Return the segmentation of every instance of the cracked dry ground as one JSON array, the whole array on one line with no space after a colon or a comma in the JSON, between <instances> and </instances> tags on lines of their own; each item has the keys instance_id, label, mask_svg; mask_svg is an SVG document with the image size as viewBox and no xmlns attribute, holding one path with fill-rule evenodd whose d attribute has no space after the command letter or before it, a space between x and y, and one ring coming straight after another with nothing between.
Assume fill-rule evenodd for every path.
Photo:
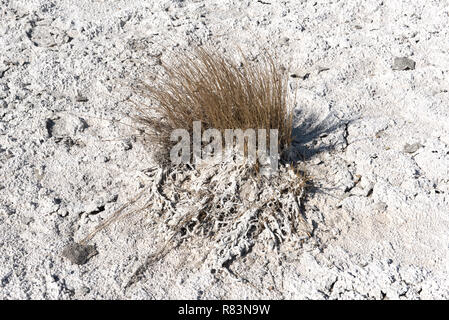
<instances>
[{"instance_id":1,"label":"cracked dry ground","mask_svg":"<svg viewBox=\"0 0 449 320\"><path fill-rule=\"evenodd\" d=\"M72 298L132 298L153 299L176 298L370 298L383 299L448 298L449 240L449 107L449 59L444 45L449 40L448 9L443 1L393 1L318 1L248 2L223 0L148 3L142 0L126 1L19 1L0 0L0 298ZM143 214L137 214L115 224L93 239L99 253L83 265L74 265L60 256L66 244L80 239L152 181L144 174L151 165L149 152L137 140L128 118L129 106L124 102L130 95L123 83L143 77L165 57L165 48L188 46L206 42L221 48L231 48L237 41L250 58L256 58L260 47L270 47L292 64L292 88L297 88L297 147L304 155L304 165L314 183L304 202L304 213L314 235L300 247L286 246L272 252L264 243L257 243L250 253L230 265L235 277L222 270L212 270L202 262L209 244L199 242L182 245L146 270L143 279L125 290L131 276L160 245L153 221ZM397 57L410 57L416 64L401 60L405 67L392 66Z\"/></svg>"}]
</instances>

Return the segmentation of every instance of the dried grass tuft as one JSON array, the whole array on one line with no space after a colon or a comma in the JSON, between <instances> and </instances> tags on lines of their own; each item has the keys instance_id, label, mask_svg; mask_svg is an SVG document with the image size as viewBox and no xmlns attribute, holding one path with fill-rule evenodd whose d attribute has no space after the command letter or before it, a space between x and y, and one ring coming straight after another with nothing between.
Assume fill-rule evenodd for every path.
<instances>
[{"instance_id":1,"label":"dried grass tuft","mask_svg":"<svg viewBox=\"0 0 449 320\"><path fill-rule=\"evenodd\" d=\"M234 259L249 252L257 240L276 249L279 244L288 241L298 244L310 236L310 229L301 212L302 201L307 180L297 168L286 163L280 165L278 174L269 178L255 174L255 168L245 163L238 165L231 159L225 157L221 163L203 163L196 167L170 166L154 167L149 175L153 181L151 187L138 195L132 204L140 211L145 211L157 225L157 234L161 236L165 244L154 256L149 257L131 280L130 285L136 281L151 263L161 258L172 247L194 237L207 239L214 248L208 258L210 263L227 268ZM292 140L292 110L289 106L287 74L271 55L261 56L257 62L251 62L245 59L239 63L210 49L198 48L191 54L175 54L177 63L170 65L164 64L161 74L155 75L154 83L147 83L135 88L138 96L150 99L149 106L134 102L138 115L135 119L145 127L146 136L150 138L152 150L156 145L162 153L162 158L167 164L172 143L169 136L176 129L185 129L192 133L193 121L201 121L203 130L213 128L221 130L228 129L278 129L280 152L288 150ZM97 232L118 219L134 212L128 208L129 214L120 210L85 239L83 243L89 241Z\"/></svg>"},{"instance_id":2,"label":"dried grass tuft","mask_svg":"<svg viewBox=\"0 0 449 320\"><path fill-rule=\"evenodd\" d=\"M237 62L228 57L209 48L198 47L191 53L174 53L175 64L162 64L162 75L158 75L152 83L144 83L136 89L136 93L141 97L149 99L152 104L146 105L134 103L139 114L135 119L146 128L146 134L150 139L152 146L158 146L163 158L168 161L169 151L174 143L170 141L170 135L174 129L185 129L192 133L193 121L201 121L203 131L212 127L223 132L226 129L268 129L279 129L278 141L281 152L288 149L291 143L293 118L291 109L288 103L288 75L285 70L272 55L266 54L260 56L257 62L249 62L241 53L242 63Z\"/></svg>"},{"instance_id":3,"label":"dried grass tuft","mask_svg":"<svg viewBox=\"0 0 449 320\"><path fill-rule=\"evenodd\" d=\"M249 166L245 163L238 165L230 158L225 157L221 163L204 163L196 167L171 166L158 169L157 187L153 186L151 193L151 204L147 207L156 219L160 219L161 234L167 235L166 243L178 243L194 236L211 240L215 247L212 260L222 266L228 265L234 258L249 252L257 239L270 243L273 249L286 240L297 242L310 236L310 230L300 210L306 183L306 177L289 163L281 164L278 174L269 178L257 175L257 166ZM279 152L289 151L292 140L293 114L288 91L288 73L271 54L261 55L257 61L248 61L240 51L241 63L234 60L209 48L197 48L191 53L175 53L176 63L162 65L162 74L155 76L154 82L142 84L137 90L139 96L150 100L151 104L145 105L134 103L138 112L137 121L144 126L152 147L158 146L163 158L167 164L170 150L174 143L169 140L174 129L185 129L192 135L193 121L201 121L202 130L213 128L223 131L227 129L267 129L278 129Z\"/></svg>"}]
</instances>

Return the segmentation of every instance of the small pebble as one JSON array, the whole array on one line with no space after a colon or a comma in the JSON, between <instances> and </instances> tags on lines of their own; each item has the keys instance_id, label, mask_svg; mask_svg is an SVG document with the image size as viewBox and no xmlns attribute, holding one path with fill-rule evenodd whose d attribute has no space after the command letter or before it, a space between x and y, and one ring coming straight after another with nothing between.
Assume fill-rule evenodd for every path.
<instances>
[{"instance_id":1,"label":"small pebble","mask_svg":"<svg viewBox=\"0 0 449 320\"><path fill-rule=\"evenodd\" d=\"M410 144L406 143L403 148L403 152L408 153L413 153L417 151L422 145L420 143L416 143Z\"/></svg>"},{"instance_id":2,"label":"small pebble","mask_svg":"<svg viewBox=\"0 0 449 320\"><path fill-rule=\"evenodd\" d=\"M84 245L76 243L73 243L68 245L63 249L62 256L66 258L74 264L81 265L86 263L90 258L94 256L98 253L94 246L92 245Z\"/></svg>"},{"instance_id":3,"label":"small pebble","mask_svg":"<svg viewBox=\"0 0 449 320\"><path fill-rule=\"evenodd\" d=\"M407 70L414 70L415 68L416 63L413 60L406 57L395 57L393 62L392 69L395 70L402 70L400 71Z\"/></svg>"}]
</instances>

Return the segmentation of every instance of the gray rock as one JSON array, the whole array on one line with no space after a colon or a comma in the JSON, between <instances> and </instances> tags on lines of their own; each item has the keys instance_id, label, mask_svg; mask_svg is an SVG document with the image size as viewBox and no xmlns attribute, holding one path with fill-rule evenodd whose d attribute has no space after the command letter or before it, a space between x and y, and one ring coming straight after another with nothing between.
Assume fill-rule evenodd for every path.
<instances>
[{"instance_id":1,"label":"gray rock","mask_svg":"<svg viewBox=\"0 0 449 320\"><path fill-rule=\"evenodd\" d=\"M415 68L416 63L412 59L405 57L395 57L393 62L392 69L395 70L402 70L400 71L407 70L414 70Z\"/></svg>"},{"instance_id":2,"label":"gray rock","mask_svg":"<svg viewBox=\"0 0 449 320\"><path fill-rule=\"evenodd\" d=\"M422 145L420 143L416 143L410 144L406 143L403 148L403 152L408 153L413 153L417 151Z\"/></svg>"},{"instance_id":3,"label":"gray rock","mask_svg":"<svg viewBox=\"0 0 449 320\"><path fill-rule=\"evenodd\" d=\"M66 258L74 264L82 265L83 264L87 263L88 260L99 253L96 251L95 246L91 245L84 245L76 243L73 243L68 245L63 249L62 256Z\"/></svg>"}]
</instances>

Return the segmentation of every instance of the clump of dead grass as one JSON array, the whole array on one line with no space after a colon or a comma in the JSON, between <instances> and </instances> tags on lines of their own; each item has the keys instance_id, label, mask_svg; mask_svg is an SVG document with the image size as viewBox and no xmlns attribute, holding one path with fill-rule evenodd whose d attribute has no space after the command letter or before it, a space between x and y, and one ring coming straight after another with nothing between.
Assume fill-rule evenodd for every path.
<instances>
[{"instance_id":1,"label":"clump of dead grass","mask_svg":"<svg viewBox=\"0 0 449 320\"><path fill-rule=\"evenodd\" d=\"M167 243L176 243L195 236L211 240L215 247L213 259L221 265L226 265L235 258L249 251L258 238L274 247L287 240L297 241L310 235L308 226L301 212L301 205L306 183L306 179L299 169L287 161L282 162L277 174L268 178L257 175L257 169L245 162L237 164L229 157L224 157L221 163L203 163L195 167L167 166L158 169L151 192L151 203L147 208L161 223L161 234L167 235ZM134 104L138 113L136 119L145 129L146 136L150 138L151 147L158 146L164 160L168 162L169 152L174 143L169 140L174 129L185 129L192 135L193 121L201 121L203 131L212 127L222 132L226 129L267 129L278 129L279 154L290 149L292 138L293 116L288 84L288 73L274 56L265 52L254 61L248 61L240 51L240 62L209 48L200 47L188 52L174 54L174 62L162 65L161 73L153 77L152 82L143 84L135 90L139 96L150 100L149 104Z\"/></svg>"},{"instance_id":2,"label":"clump of dead grass","mask_svg":"<svg viewBox=\"0 0 449 320\"><path fill-rule=\"evenodd\" d=\"M117 219L138 211L145 211L157 225L158 231L165 245L145 262L132 279L131 284L153 262L163 257L165 252L188 239L198 238L207 239L213 248L208 258L212 264L227 268L234 259L249 252L257 240L273 248L286 241L298 244L310 235L310 229L301 211L306 179L298 167L287 162L282 162L276 175L268 177L255 174L254 168L245 162L238 164L231 158L225 156L220 164L204 162L197 166L157 166L148 171L153 183L138 195L128 208L123 207L82 241L84 245L99 231ZM176 54L177 61L173 64L163 64L161 73L153 77L153 82L140 85L135 93L150 100L149 104L134 103L139 115L135 118L144 128L146 136L150 138L151 147L158 146L166 163L171 146L170 135L174 129L185 129L191 133L193 121L201 121L203 130L213 128L220 130L231 129L279 129L279 151L289 150L292 137L292 111L289 105L287 74L271 55L260 56L257 62L244 59L239 63L210 49L199 48L190 54Z\"/></svg>"},{"instance_id":3,"label":"clump of dead grass","mask_svg":"<svg viewBox=\"0 0 449 320\"><path fill-rule=\"evenodd\" d=\"M287 72L273 56L266 53L259 56L257 62L249 61L240 53L241 61L238 62L223 54L208 48L198 47L191 52L175 53L174 57L175 63L162 63L162 74L155 77L151 83L146 82L135 88L137 94L141 97L149 99L150 104L134 104L139 113L135 120L144 125L146 136L150 138L151 145L159 147L159 152L164 160L168 160L169 149L174 145L170 140L171 133L176 129L185 129L192 133L193 121L201 121L202 131L210 128L219 129L222 133L226 129L266 129L268 134L269 129L279 129L278 142L280 151L286 150L290 147L292 132L292 112L288 102Z\"/></svg>"}]
</instances>

